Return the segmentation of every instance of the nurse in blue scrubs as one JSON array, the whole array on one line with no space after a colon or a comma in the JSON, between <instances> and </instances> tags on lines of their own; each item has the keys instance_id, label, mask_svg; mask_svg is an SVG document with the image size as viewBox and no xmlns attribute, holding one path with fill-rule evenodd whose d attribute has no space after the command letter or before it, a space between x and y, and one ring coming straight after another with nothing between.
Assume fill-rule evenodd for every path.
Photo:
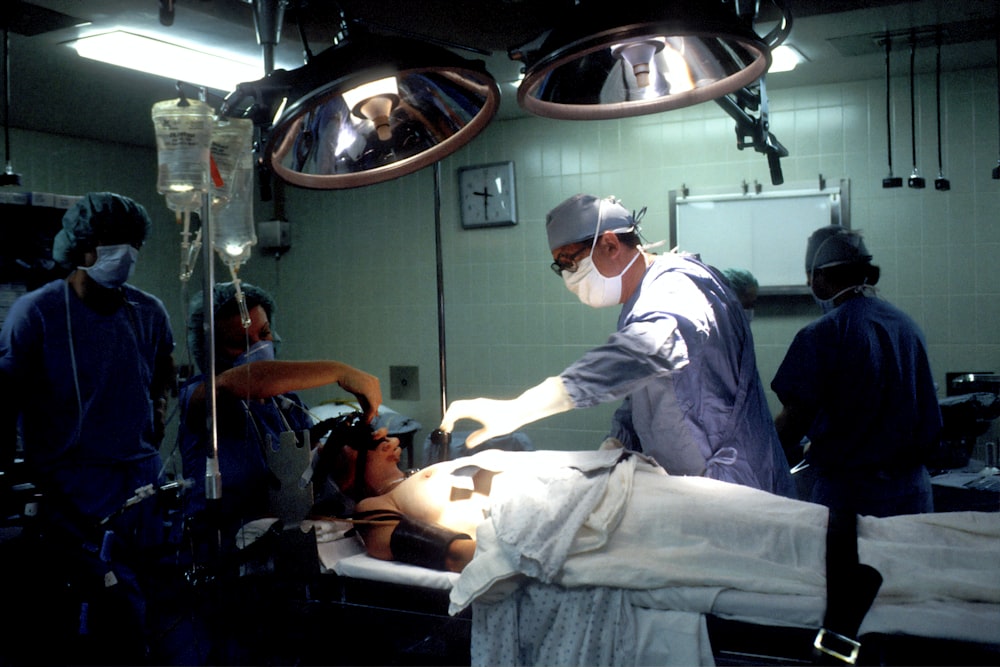
<instances>
[{"instance_id":1,"label":"nurse in blue scrubs","mask_svg":"<svg viewBox=\"0 0 1000 667\"><path fill-rule=\"evenodd\" d=\"M382 399L378 378L336 360L275 360L275 335L272 327L276 305L269 292L249 283L240 284L249 317L249 326L244 326L234 282L225 282L213 286L217 404L216 425L219 467L222 479L222 496L211 520L221 527L224 546L231 547L238 529L247 522L269 515L269 490L279 484L268 463L268 452L280 449L281 433L301 433L316 423L297 391L336 384L356 397L367 423L375 418ZM213 443L208 428L206 378L209 363L204 333L206 314L203 298L199 292L192 300L188 326L188 344L202 373L191 378L180 387L181 422L178 434L184 475L200 484L205 477L207 459ZM193 516L202 515L207 506L204 492L189 497L186 512Z\"/></svg>"},{"instance_id":2,"label":"nurse in blue scrubs","mask_svg":"<svg viewBox=\"0 0 1000 667\"><path fill-rule=\"evenodd\" d=\"M554 270L581 302L594 308L621 306L617 330L604 344L584 354L577 362L512 400L477 399L453 401L443 418L441 429L449 432L457 421L466 417L484 425L466 440L470 446L551 414L621 400L609 433L630 449L652 455L670 474L707 476L792 497L795 493L787 462L778 439L757 369L749 321L735 294L716 271L689 255L672 253L658 256L645 251L639 237L638 219L616 199L580 194L567 199L547 215L546 229Z\"/></svg>"},{"instance_id":3,"label":"nurse in blue scrubs","mask_svg":"<svg viewBox=\"0 0 1000 667\"><path fill-rule=\"evenodd\" d=\"M20 297L10 308L0 332L0 392L5 401L4 440L11 443L16 428L35 485L42 496L38 513L25 532L36 550L23 571L13 567L17 586L29 586L31 598L46 607L38 616L25 607L14 614L26 614L32 624L19 639L31 654L31 663L139 664L155 642L150 601L159 597L151 592L162 586L152 571L167 548L165 515L156 501L128 503L139 497L136 490L156 488L165 481L159 451L169 390L174 386L173 338L168 315L160 299L128 283L153 224L143 205L125 196L99 191L82 197L65 215L53 243L52 258L70 272L67 278L53 281ZM41 641L30 638L37 626L47 636ZM7 599L27 604L14 590ZM157 657L171 663L177 657Z\"/></svg>"},{"instance_id":4,"label":"nurse in blue scrubs","mask_svg":"<svg viewBox=\"0 0 1000 667\"><path fill-rule=\"evenodd\" d=\"M824 314L797 333L771 385L784 406L775 423L790 462L806 459L815 478L809 501L876 517L933 511L932 489L925 460L937 444L942 422L923 333L909 316L876 294L875 286L881 274L859 233L834 225L817 229L808 240L805 264L808 283ZM803 435L808 439L808 447L802 452Z\"/></svg>"}]
</instances>

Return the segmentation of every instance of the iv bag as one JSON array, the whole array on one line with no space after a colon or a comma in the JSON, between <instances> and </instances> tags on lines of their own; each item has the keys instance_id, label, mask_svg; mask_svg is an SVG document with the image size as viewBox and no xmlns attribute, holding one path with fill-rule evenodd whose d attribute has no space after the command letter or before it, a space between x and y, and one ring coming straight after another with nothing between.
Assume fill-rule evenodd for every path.
<instances>
[{"instance_id":1,"label":"iv bag","mask_svg":"<svg viewBox=\"0 0 1000 667\"><path fill-rule=\"evenodd\" d=\"M227 168L229 174L220 188L213 189L212 222L212 244L225 264L233 270L249 259L251 248L257 241L253 212L254 165L252 147L252 134L243 132L241 141L242 145L233 145L227 158L232 164L232 169ZM216 192L220 193L220 197L215 197Z\"/></svg>"},{"instance_id":2,"label":"iv bag","mask_svg":"<svg viewBox=\"0 0 1000 667\"><path fill-rule=\"evenodd\" d=\"M200 197L196 194L208 192L210 168L210 147L213 123L212 109L204 102L181 98L156 102L152 108L152 118L155 130L158 158L157 192L167 196L168 205L175 210L196 210L200 205Z\"/></svg>"},{"instance_id":3,"label":"iv bag","mask_svg":"<svg viewBox=\"0 0 1000 667\"><path fill-rule=\"evenodd\" d=\"M238 170L245 168L245 161L252 151L253 137L253 121L246 119L217 118L213 124L210 154L212 170L212 207L218 207L225 204L231 199L236 183Z\"/></svg>"}]
</instances>

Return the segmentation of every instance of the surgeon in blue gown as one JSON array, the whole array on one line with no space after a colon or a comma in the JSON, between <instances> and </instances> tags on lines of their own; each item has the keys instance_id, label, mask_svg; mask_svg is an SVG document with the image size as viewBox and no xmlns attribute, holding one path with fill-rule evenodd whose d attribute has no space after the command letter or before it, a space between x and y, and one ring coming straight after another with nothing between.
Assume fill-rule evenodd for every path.
<instances>
[{"instance_id":1,"label":"surgeon in blue gown","mask_svg":"<svg viewBox=\"0 0 1000 667\"><path fill-rule=\"evenodd\" d=\"M798 331L770 386L784 405L775 422L790 461L806 460L815 479L809 501L876 517L934 511L932 489L925 462L936 446L942 422L923 333L910 317L876 293L875 286L881 274L859 233L834 224L814 231L807 243L805 266L807 281L824 314ZM808 449L802 450L803 435L808 438Z\"/></svg>"},{"instance_id":2,"label":"surgeon in blue gown","mask_svg":"<svg viewBox=\"0 0 1000 667\"><path fill-rule=\"evenodd\" d=\"M126 196L98 191L82 198L63 216L63 226L54 239L52 258L70 271L68 277L51 282L19 298L11 307L0 331L0 376L4 401L19 413L16 424L33 482L41 493L40 510L24 534L36 551L25 566L4 572L17 578L12 587L27 586L29 598L20 597L17 588L7 589L8 614L28 614L30 626L15 639L25 642L33 662L143 663L157 640L151 615L152 590L165 583L153 576L158 556L170 550L167 522L158 498L127 504L138 497L137 489L157 489L165 482L159 451L168 396L175 382L172 354L174 343L168 315L160 299L127 283L153 225L144 207ZM26 605L30 598L45 607L36 617ZM157 659L176 663L178 655L155 654ZM6 439L16 426L9 420L3 425ZM37 642L30 637L37 628L45 637Z\"/></svg>"},{"instance_id":3,"label":"surgeon in blue gown","mask_svg":"<svg viewBox=\"0 0 1000 667\"><path fill-rule=\"evenodd\" d=\"M793 482L768 407L757 369L750 324L735 293L715 270L688 255L672 253L660 256L649 253L641 245L636 217L616 199L579 194L568 199L547 214L546 229L555 271L584 304L594 307L622 306L617 330L604 344L584 354L577 362L512 400L476 399L454 401L447 409L440 428L449 432L458 420L468 418L484 425L466 440L471 445L550 415L622 399L609 433L628 448L653 456L670 474L702 476L737 483L791 497L795 495Z\"/></svg>"}]
</instances>

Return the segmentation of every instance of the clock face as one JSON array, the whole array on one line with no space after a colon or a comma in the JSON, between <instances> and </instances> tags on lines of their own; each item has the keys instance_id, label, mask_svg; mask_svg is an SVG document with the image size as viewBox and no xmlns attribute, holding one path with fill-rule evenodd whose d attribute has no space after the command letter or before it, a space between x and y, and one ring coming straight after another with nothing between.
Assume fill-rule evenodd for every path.
<instances>
[{"instance_id":1,"label":"clock face","mask_svg":"<svg viewBox=\"0 0 1000 667\"><path fill-rule=\"evenodd\" d=\"M517 224L513 161L461 168L459 172L459 190L461 219L464 227L485 227Z\"/></svg>"}]
</instances>

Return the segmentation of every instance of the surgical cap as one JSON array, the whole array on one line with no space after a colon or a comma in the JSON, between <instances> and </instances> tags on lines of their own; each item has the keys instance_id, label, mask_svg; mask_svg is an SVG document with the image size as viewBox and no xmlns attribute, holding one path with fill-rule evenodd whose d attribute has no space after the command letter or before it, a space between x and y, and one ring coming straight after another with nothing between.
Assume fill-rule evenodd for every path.
<instances>
[{"instance_id":1,"label":"surgical cap","mask_svg":"<svg viewBox=\"0 0 1000 667\"><path fill-rule=\"evenodd\" d=\"M872 258L866 247L860 234L839 225L829 225L815 231L808 239L805 261L805 269L807 273L813 270L842 264L863 263L869 263Z\"/></svg>"},{"instance_id":2,"label":"surgical cap","mask_svg":"<svg viewBox=\"0 0 1000 667\"><path fill-rule=\"evenodd\" d=\"M742 295L749 289L759 287L758 281L750 271L744 269L730 268L723 271L725 277L736 292Z\"/></svg>"},{"instance_id":3,"label":"surgical cap","mask_svg":"<svg viewBox=\"0 0 1000 667\"><path fill-rule=\"evenodd\" d=\"M570 244L592 239L596 234L608 231L632 231L635 226L635 221L631 213L614 197L601 198L591 195L577 194L563 202L549 212L546 219L546 229L551 252Z\"/></svg>"},{"instance_id":4,"label":"surgical cap","mask_svg":"<svg viewBox=\"0 0 1000 667\"><path fill-rule=\"evenodd\" d=\"M62 228L56 235L53 242L53 259L68 269L81 263L83 254L101 245L129 244L140 246L148 236L153 224L144 206L127 197L108 192L88 193L65 213L62 220Z\"/></svg>"},{"instance_id":5,"label":"surgical cap","mask_svg":"<svg viewBox=\"0 0 1000 667\"><path fill-rule=\"evenodd\" d=\"M208 360L205 345L205 315L203 290L199 290L190 300L187 335L188 347L201 372L207 371ZM240 282L240 288L244 295L248 310L260 305L264 310L273 327L273 314L277 308L271 295L264 290L246 282ZM213 317L227 304L234 301L236 294L235 284L231 282L215 283L213 290Z\"/></svg>"}]
</instances>

